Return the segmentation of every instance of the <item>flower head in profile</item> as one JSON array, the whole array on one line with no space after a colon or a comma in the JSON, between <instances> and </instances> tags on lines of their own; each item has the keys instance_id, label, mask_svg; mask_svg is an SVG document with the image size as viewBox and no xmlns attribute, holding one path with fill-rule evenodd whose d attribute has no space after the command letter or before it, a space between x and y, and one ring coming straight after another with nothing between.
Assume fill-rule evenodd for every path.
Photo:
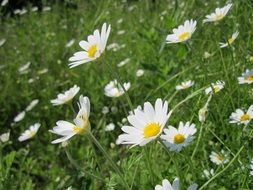
<instances>
[{"instance_id":1,"label":"flower head in profile","mask_svg":"<svg viewBox=\"0 0 253 190\"><path fill-rule=\"evenodd\" d=\"M211 161L217 165L219 165L224 164L229 162L229 157L228 153L227 153L223 150L220 151L222 152L217 153L213 151L212 151L210 156L209 157Z\"/></svg>"},{"instance_id":2,"label":"flower head in profile","mask_svg":"<svg viewBox=\"0 0 253 190\"><path fill-rule=\"evenodd\" d=\"M61 143L66 141L75 135L79 134L84 134L90 127L89 117L90 113L90 102L88 97L84 97L81 95L79 99L79 105L78 103L79 109L79 111L75 119L74 120L74 124L67 121L59 120L61 121L56 122L56 125L50 132L58 135L62 137L51 142L54 144Z\"/></svg>"},{"instance_id":3,"label":"flower head in profile","mask_svg":"<svg viewBox=\"0 0 253 190\"><path fill-rule=\"evenodd\" d=\"M238 37L239 33L237 30L236 32L232 34L232 37L228 39L226 43L220 43L220 48L224 48L234 43L235 39Z\"/></svg>"},{"instance_id":4,"label":"flower head in profile","mask_svg":"<svg viewBox=\"0 0 253 190\"><path fill-rule=\"evenodd\" d=\"M218 81L215 83L213 83L209 86L211 87L206 88L205 91L205 92L207 95L211 93L217 93L224 88L225 84L225 82L223 81Z\"/></svg>"},{"instance_id":5,"label":"flower head in profile","mask_svg":"<svg viewBox=\"0 0 253 190\"><path fill-rule=\"evenodd\" d=\"M8 141L9 141L10 134L10 130L9 132L1 134L0 137L0 142L4 143Z\"/></svg>"},{"instance_id":6,"label":"flower head in profile","mask_svg":"<svg viewBox=\"0 0 253 190\"><path fill-rule=\"evenodd\" d=\"M132 126L124 126L121 128L124 133L125 134L122 134L118 137L117 144L130 144L133 146L132 147L137 145L142 146L143 146L155 139L160 135L170 115L170 112L168 115L168 103L167 101L163 102L161 99L157 99L155 103L155 106L153 107L150 102L145 102L144 105L144 109L135 109L132 114L131 114L127 117L128 121L131 125Z\"/></svg>"},{"instance_id":7,"label":"flower head in profile","mask_svg":"<svg viewBox=\"0 0 253 190\"><path fill-rule=\"evenodd\" d=\"M197 21L195 21L191 19L192 20L186 20L184 23L184 25L180 25L178 28L174 28L173 30L173 34L171 34L167 35L166 39L167 43L177 43L186 41L190 39L192 35L195 31L196 29Z\"/></svg>"},{"instance_id":8,"label":"flower head in profile","mask_svg":"<svg viewBox=\"0 0 253 190\"><path fill-rule=\"evenodd\" d=\"M58 94L56 99L51 100L51 103L55 106L56 106L68 103L72 100L75 95L79 92L80 89L81 88L76 85L73 86L73 87L63 93Z\"/></svg>"},{"instance_id":9,"label":"flower head in profile","mask_svg":"<svg viewBox=\"0 0 253 190\"><path fill-rule=\"evenodd\" d=\"M115 78L115 80L109 82L105 87L104 92L105 90L105 95L109 97L118 97L124 94L124 89L127 91L128 91L131 86L131 83L130 82L126 83L123 84L124 88L123 90L122 86L118 82Z\"/></svg>"},{"instance_id":10,"label":"flower head in profile","mask_svg":"<svg viewBox=\"0 0 253 190\"><path fill-rule=\"evenodd\" d=\"M189 80L189 81L182 82L181 84L176 86L176 90L179 90L177 91L182 90L189 88L194 85L194 81Z\"/></svg>"},{"instance_id":11,"label":"flower head in profile","mask_svg":"<svg viewBox=\"0 0 253 190\"><path fill-rule=\"evenodd\" d=\"M172 184L166 179L165 178L162 182L162 185L157 185L155 186L155 190L179 190L180 188L180 182L179 178L175 178L175 179ZM198 185L195 183L193 184L186 189L188 190L197 190Z\"/></svg>"},{"instance_id":12,"label":"flower head in profile","mask_svg":"<svg viewBox=\"0 0 253 190\"><path fill-rule=\"evenodd\" d=\"M35 123L35 124L30 126L29 129L25 130L18 139L20 142L25 141L34 137L36 134L41 125L40 123Z\"/></svg>"},{"instance_id":13,"label":"flower head in profile","mask_svg":"<svg viewBox=\"0 0 253 190\"><path fill-rule=\"evenodd\" d=\"M232 6L232 4L227 4L227 5L221 8L216 8L214 13L209 14L211 15L206 15L206 17L203 21L204 23L209 22L213 22L222 20L226 15Z\"/></svg>"},{"instance_id":14,"label":"flower head in profile","mask_svg":"<svg viewBox=\"0 0 253 190\"><path fill-rule=\"evenodd\" d=\"M238 80L239 84L249 84L253 83L253 69L249 70L247 69L244 73L243 72L241 77L238 77Z\"/></svg>"},{"instance_id":15,"label":"flower head in profile","mask_svg":"<svg viewBox=\"0 0 253 190\"><path fill-rule=\"evenodd\" d=\"M182 148L188 146L188 145L194 138L194 134L195 134L197 130L196 129L195 124L190 124L190 122L186 122L185 125L182 121L181 123L180 121L178 129L174 128L176 127L171 126L170 125L168 129L164 129L164 135L161 135L161 139L163 139L166 146L170 148L171 151L176 151L178 152L182 150Z\"/></svg>"},{"instance_id":16,"label":"flower head in profile","mask_svg":"<svg viewBox=\"0 0 253 190\"><path fill-rule=\"evenodd\" d=\"M93 34L88 36L87 41L80 41L79 44L83 51L76 52L73 56L69 58L69 60L71 63L69 64L70 68L72 68L80 65L86 63L93 61L100 57L103 52L104 52L110 32L111 29L110 24L107 29L107 25L105 22L102 27L101 31L100 33L98 29L95 30Z\"/></svg>"},{"instance_id":17,"label":"flower head in profile","mask_svg":"<svg viewBox=\"0 0 253 190\"><path fill-rule=\"evenodd\" d=\"M246 113L241 109L236 109L236 111L231 114L230 119L230 123L237 123L238 125L242 124L246 125L250 122L253 117L253 105L251 105L248 109Z\"/></svg>"}]
</instances>

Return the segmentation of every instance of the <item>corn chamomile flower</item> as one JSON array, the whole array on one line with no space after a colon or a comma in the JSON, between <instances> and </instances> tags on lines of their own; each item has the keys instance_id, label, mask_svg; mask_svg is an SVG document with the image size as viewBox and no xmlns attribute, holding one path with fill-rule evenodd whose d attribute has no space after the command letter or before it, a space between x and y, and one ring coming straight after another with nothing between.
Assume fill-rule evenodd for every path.
<instances>
[{"instance_id":1,"label":"corn chamomile flower","mask_svg":"<svg viewBox=\"0 0 253 190\"><path fill-rule=\"evenodd\" d=\"M76 85L73 86L73 87L63 93L58 94L56 99L51 100L51 103L55 106L56 106L68 103L72 100L75 95L79 92L80 89L81 88Z\"/></svg>"},{"instance_id":2,"label":"corn chamomile flower","mask_svg":"<svg viewBox=\"0 0 253 190\"><path fill-rule=\"evenodd\" d=\"M113 123L109 123L109 124L105 126L105 131L113 131L115 128L115 124Z\"/></svg>"},{"instance_id":3,"label":"corn chamomile flower","mask_svg":"<svg viewBox=\"0 0 253 190\"><path fill-rule=\"evenodd\" d=\"M197 21L190 19L192 20L186 20L184 23L184 25L180 25L178 28L174 28L173 30L173 34L171 34L167 35L166 39L167 43L176 43L183 42L189 40L196 29L196 27Z\"/></svg>"},{"instance_id":4,"label":"corn chamomile flower","mask_svg":"<svg viewBox=\"0 0 253 190\"><path fill-rule=\"evenodd\" d=\"M211 86L205 89L205 92L207 95L211 93L217 93L224 88L225 84L225 82L223 81L216 81L216 83L212 83Z\"/></svg>"},{"instance_id":5,"label":"corn chamomile flower","mask_svg":"<svg viewBox=\"0 0 253 190\"><path fill-rule=\"evenodd\" d=\"M232 44L233 42L234 44L235 39L238 37L239 33L237 30L234 34L233 32L231 39L230 37L226 43L220 43L220 48L224 48Z\"/></svg>"},{"instance_id":6,"label":"corn chamomile flower","mask_svg":"<svg viewBox=\"0 0 253 190\"><path fill-rule=\"evenodd\" d=\"M242 124L246 125L250 122L253 117L253 105L251 105L248 109L246 113L241 109L236 109L236 111L231 114L230 119L230 123L237 123L238 125Z\"/></svg>"},{"instance_id":7,"label":"corn chamomile flower","mask_svg":"<svg viewBox=\"0 0 253 190\"><path fill-rule=\"evenodd\" d=\"M180 188L180 182L179 178L175 178L175 179L172 184L166 179L165 178L162 182L162 185L157 185L155 186L155 190L179 190ZM188 190L197 190L198 185L195 183L193 184L186 189Z\"/></svg>"},{"instance_id":8,"label":"corn chamomile flower","mask_svg":"<svg viewBox=\"0 0 253 190\"><path fill-rule=\"evenodd\" d=\"M203 172L202 178L203 177L209 179L213 176L214 176L215 172L214 174L214 169L209 170L205 169Z\"/></svg>"},{"instance_id":9,"label":"corn chamomile flower","mask_svg":"<svg viewBox=\"0 0 253 190\"><path fill-rule=\"evenodd\" d=\"M246 84L244 83L249 84L253 83L253 69L249 70L247 69L244 73L243 72L241 77L238 77L238 80L239 84Z\"/></svg>"},{"instance_id":10,"label":"corn chamomile flower","mask_svg":"<svg viewBox=\"0 0 253 190\"><path fill-rule=\"evenodd\" d=\"M39 102L39 100L37 99L35 99L31 101L31 103L27 106L25 110L27 111L31 111Z\"/></svg>"},{"instance_id":11,"label":"corn chamomile flower","mask_svg":"<svg viewBox=\"0 0 253 190\"><path fill-rule=\"evenodd\" d=\"M136 72L136 76L139 77L143 76L145 71L142 69L138 69Z\"/></svg>"},{"instance_id":12,"label":"corn chamomile flower","mask_svg":"<svg viewBox=\"0 0 253 190\"><path fill-rule=\"evenodd\" d=\"M74 124L70 123L71 122L61 120L57 122L56 121L56 125L50 132L58 135L62 137L51 142L53 144L61 143L66 141L75 135L85 133L90 127L89 117L90 111L90 102L88 98L89 97L84 97L81 95L79 99L79 105L78 103L79 109L79 111L75 119L74 120Z\"/></svg>"},{"instance_id":13,"label":"corn chamomile flower","mask_svg":"<svg viewBox=\"0 0 253 190\"><path fill-rule=\"evenodd\" d=\"M125 89L123 89L121 85L120 85L116 79L112 81L111 81L105 86L104 91L105 95L109 97L118 97L124 94L124 90L128 91L131 86L131 83L130 82L126 83L123 84L124 88Z\"/></svg>"},{"instance_id":14,"label":"corn chamomile flower","mask_svg":"<svg viewBox=\"0 0 253 190\"><path fill-rule=\"evenodd\" d=\"M194 85L194 81L189 80L189 81L182 82L181 84L176 86L176 89L177 91L182 90L189 88Z\"/></svg>"},{"instance_id":15,"label":"corn chamomile flower","mask_svg":"<svg viewBox=\"0 0 253 190\"><path fill-rule=\"evenodd\" d=\"M10 134L10 130L9 132L1 134L0 137L0 142L4 143L8 141L9 141Z\"/></svg>"},{"instance_id":16,"label":"corn chamomile flower","mask_svg":"<svg viewBox=\"0 0 253 190\"><path fill-rule=\"evenodd\" d=\"M131 144L133 148L135 145L143 146L155 139L160 135L170 115L170 112L168 115L168 103L167 101L163 102L162 99L157 99L155 103L155 106L153 107L150 102L145 102L144 105L144 109L135 109L132 114L131 114L127 117L128 121L131 125L132 126L124 126L120 129L124 132L126 133L120 135L117 140L117 144Z\"/></svg>"},{"instance_id":17,"label":"corn chamomile flower","mask_svg":"<svg viewBox=\"0 0 253 190\"><path fill-rule=\"evenodd\" d=\"M87 41L80 41L79 43L80 47L85 51L82 51L76 52L73 56L69 58L69 60L71 63L69 64L70 68L72 68L88 62L94 61L96 59L101 56L101 55L104 51L106 46L107 40L109 36L111 28L110 24L107 29L107 26L105 22L102 27L101 31L100 33L98 29L95 30L93 34L88 36Z\"/></svg>"},{"instance_id":18,"label":"corn chamomile flower","mask_svg":"<svg viewBox=\"0 0 253 190\"><path fill-rule=\"evenodd\" d=\"M220 153L215 153L217 152L212 151L210 156L209 157L211 161L217 165L219 165L224 164L229 162L229 155L223 150L222 149Z\"/></svg>"},{"instance_id":19,"label":"corn chamomile flower","mask_svg":"<svg viewBox=\"0 0 253 190\"><path fill-rule=\"evenodd\" d=\"M16 123L19 122L24 119L26 112L24 111L20 112L14 119L15 124Z\"/></svg>"},{"instance_id":20,"label":"corn chamomile flower","mask_svg":"<svg viewBox=\"0 0 253 190\"><path fill-rule=\"evenodd\" d=\"M209 14L211 15L206 15L206 19L203 20L203 23L209 22L213 22L222 20L226 15L232 6L232 4L227 4L227 5L221 8L216 8L214 13Z\"/></svg>"},{"instance_id":21,"label":"corn chamomile flower","mask_svg":"<svg viewBox=\"0 0 253 190\"><path fill-rule=\"evenodd\" d=\"M29 129L25 130L18 139L20 142L25 141L34 137L36 134L41 125L40 123L35 123L35 124L30 126Z\"/></svg>"},{"instance_id":22,"label":"corn chamomile flower","mask_svg":"<svg viewBox=\"0 0 253 190\"><path fill-rule=\"evenodd\" d=\"M193 136L196 132L197 131L195 125L196 124L190 124L190 122L186 122L185 125L182 121L181 123L180 121L178 129L174 128L176 127L171 126L170 125L168 129L164 129L164 135L161 135L161 139L163 139L166 146L170 148L171 151L176 151L178 152L182 150L182 148L188 146L188 145L194 138L194 136Z\"/></svg>"}]
</instances>

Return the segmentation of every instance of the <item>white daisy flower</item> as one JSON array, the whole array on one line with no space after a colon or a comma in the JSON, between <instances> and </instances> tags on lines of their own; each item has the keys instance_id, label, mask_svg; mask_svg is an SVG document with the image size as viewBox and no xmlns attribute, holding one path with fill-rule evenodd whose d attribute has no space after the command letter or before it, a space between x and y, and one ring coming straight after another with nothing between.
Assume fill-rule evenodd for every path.
<instances>
[{"instance_id":1,"label":"white daisy flower","mask_svg":"<svg viewBox=\"0 0 253 190\"><path fill-rule=\"evenodd\" d=\"M210 93L217 93L224 88L225 84L225 82L223 81L216 81L216 83L212 83L211 86L205 89L205 93L208 95Z\"/></svg>"},{"instance_id":2,"label":"white daisy flower","mask_svg":"<svg viewBox=\"0 0 253 190\"><path fill-rule=\"evenodd\" d=\"M0 141L3 143L7 142L8 141L9 141L10 134L10 130L9 132L1 134L0 137Z\"/></svg>"},{"instance_id":3,"label":"white daisy flower","mask_svg":"<svg viewBox=\"0 0 253 190\"><path fill-rule=\"evenodd\" d=\"M237 30L234 34L233 32L231 39L230 37L226 43L220 43L220 48L224 48L232 44L233 42L234 44L235 39L238 37L239 33Z\"/></svg>"},{"instance_id":4,"label":"white daisy flower","mask_svg":"<svg viewBox=\"0 0 253 190\"><path fill-rule=\"evenodd\" d=\"M0 46L1 48L2 44L3 46L6 41L6 39L1 39L0 42Z\"/></svg>"},{"instance_id":5,"label":"white daisy flower","mask_svg":"<svg viewBox=\"0 0 253 190\"><path fill-rule=\"evenodd\" d=\"M41 75L44 74L48 72L48 70L49 69L46 68L42 69L37 72L39 74L37 75Z\"/></svg>"},{"instance_id":6,"label":"white daisy flower","mask_svg":"<svg viewBox=\"0 0 253 190\"><path fill-rule=\"evenodd\" d=\"M120 129L124 132L126 133L122 134L118 137L117 144L131 144L133 148L135 145L143 146L155 139L160 135L170 115L170 112L168 115L168 103L167 101L163 102L162 99L157 99L155 103L155 106L153 107L150 102L145 102L144 105L144 109L135 109L133 114L131 114L127 117L128 121L131 125L132 126L124 126Z\"/></svg>"},{"instance_id":7,"label":"white daisy flower","mask_svg":"<svg viewBox=\"0 0 253 190\"><path fill-rule=\"evenodd\" d=\"M37 99L35 99L31 101L31 103L27 106L25 110L27 111L31 111L39 102L39 100Z\"/></svg>"},{"instance_id":8,"label":"white daisy flower","mask_svg":"<svg viewBox=\"0 0 253 190\"><path fill-rule=\"evenodd\" d=\"M203 23L209 22L213 22L222 20L226 15L232 6L231 2L230 4L228 4L224 7L220 8L216 8L214 13L209 14L211 15L206 15L206 19L203 20Z\"/></svg>"},{"instance_id":9,"label":"white daisy flower","mask_svg":"<svg viewBox=\"0 0 253 190\"><path fill-rule=\"evenodd\" d=\"M33 12L34 12L38 11L38 7L34 6L36 7L32 7L31 10Z\"/></svg>"},{"instance_id":10,"label":"white daisy flower","mask_svg":"<svg viewBox=\"0 0 253 190\"><path fill-rule=\"evenodd\" d=\"M60 105L65 104L71 101L75 95L79 92L80 89L81 88L76 85L73 86L73 87L63 93L58 94L56 99L51 100L51 103L55 106L56 106Z\"/></svg>"},{"instance_id":11,"label":"white daisy flower","mask_svg":"<svg viewBox=\"0 0 253 190\"><path fill-rule=\"evenodd\" d=\"M121 30L117 32L117 35L121 35L125 34L125 30Z\"/></svg>"},{"instance_id":12,"label":"white daisy flower","mask_svg":"<svg viewBox=\"0 0 253 190\"><path fill-rule=\"evenodd\" d=\"M25 65L20 66L18 70L20 74L24 74L28 73L28 70L30 66L31 62L27 62L27 64L23 64Z\"/></svg>"},{"instance_id":13,"label":"white daisy flower","mask_svg":"<svg viewBox=\"0 0 253 190\"><path fill-rule=\"evenodd\" d=\"M113 131L115 128L115 124L113 123L109 123L109 124L105 126L105 131Z\"/></svg>"},{"instance_id":14,"label":"white daisy flower","mask_svg":"<svg viewBox=\"0 0 253 190\"><path fill-rule=\"evenodd\" d=\"M136 72L136 76L139 77L141 77L143 75L145 71L142 69L138 69Z\"/></svg>"},{"instance_id":15,"label":"white daisy flower","mask_svg":"<svg viewBox=\"0 0 253 190\"><path fill-rule=\"evenodd\" d=\"M27 13L27 10L26 9L22 9L19 13L19 15L22 15Z\"/></svg>"},{"instance_id":16,"label":"white daisy flower","mask_svg":"<svg viewBox=\"0 0 253 190\"><path fill-rule=\"evenodd\" d=\"M215 153L217 152L212 151L210 156L209 157L211 161L217 165L219 165L224 164L229 162L229 158L227 153L223 150L222 149L220 153Z\"/></svg>"},{"instance_id":17,"label":"white daisy flower","mask_svg":"<svg viewBox=\"0 0 253 190\"><path fill-rule=\"evenodd\" d=\"M95 30L93 34L94 35L89 35L87 41L80 41L79 44L82 49L84 49L84 51L80 51L75 53L70 59L68 60L72 62L69 64L70 68L72 68L88 62L94 61L96 59L101 56L101 55L104 51L106 46L107 40L109 36L111 28L110 24L107 29L107 27L106 23L104 23L101 30L101 34L98 29Z\"/></svg>"},{"instance_id":18,"label":"white daisy flower","mask_svg":"<svg viewBox=\"0 0 253 190\"><path fill-rule=\"evenodd\" d=\"M8 0L4 0L1 2L1 6L5 6L8 2Z\"/></svg>"},{"instance_id":19,"label":"white daisy flower","mask_svg":"<svg viewBox=\"0 0 253 190\"><path fill-rule=\"evenodd\" d=\"M57 122L56 121L56 125L50 132L58 135L62 137L51 142L52 144L61 143L66 141L75 135L84 133L88 130L90 129L89 114L90 116L90 102L88 97L83 97L82 94L79 98L79 104L78 102L79 110L79 111L75 119L74 120L74 124L70 123L71 122L61 120Z\"/></svg>"},{"instance_id":20,"label":"white daisy flower","mask_svg":"<svg viewBox=\"0 0 253 190\"><path fill-rule=\"evenodd\" d=\"M130 60L130 58L127 58L116 65L119 67L121 67L127 64Z\"/></svg>"},{"instance_id":21,"label":"white daisy flower","mask_svg":"<svg viewBox=\"0 0 253 190\"><path fill-rule=\"evenodd\" d=\"M178 152L182 150L182 148L188 146L188 145L194 138L194 136L193 136L196 132L197 131L195 125L196 124L190 124L190 122L186 122L185 125L182 121L181 123L180 121L178 129L174 128L176 127L171 126L170 125L168 129L164 129L164 135L161 135L161 139L163 139L166 146L170 148L171 151L176 151Z\"/></svg>"},{"instance_id":22,"label":"white daisy flower","mask_svg":"<svg viewBox=\"0 0 253 190\"><path fill-rule=\"evenodd\" d=\"M36 134L41 125L40 123L35 123L35 124L30 126L29 129L25 130L18 139L20 142L25 141L34 137Z\"/></svg>"},{"instance_id":23,"label":"white daisy flower","mask_svg":"<svg viewBox=\"0 0 253 190\"><path fill-rule=\"evenodd\" d=\"M183 42L189 40L196 29L196 27L197 21L190 19L192 20L186 20L184 23L184 25L180 25L178 28L174 28L173 30L173 34L171 34L167 35L166 39L167 43L176 43Z\"/></svg>"},{"instance_id":24,"label":"white daisy flower","mask_svg":"<svg viewBox=\"0 0 253 190\"><path fill-rule=\"evenodd\" d=\"M244 73L243 72L241 77L238 77L238 80L239 84L246 84L244 83L249 84L253 83L253 69L249 70L247 69Z\"/></svg>"},{"instance_id":25,"label":"white daisy flower","mask_svg":"<svg viewBox=\"0 0 253 190\"><path fill-rule=\"evenodd\" d=\"M230 123L237 123L238 125L242 124L246 125L250 122L253 117L253 105L251 105L248 109L246 113L241 109L236 109L236 111L231 114L230 119Z\"/></svg>"},{"instance_id":26,"label":"white daisy flower","mask_svg":"<svg viewBox=\"0 0 253 190\"><path fill-rule=\"evenodd\" d=\"M51 7L47 6L45 7L43 7L42 11L44 12L52 10L51 9Z\"/></svg>"},{"instance_id":27,"label":"white daisy flower","mask_svg":"<svg viewBox=\"0 0 253 190\"><path fill-rule=\"evenodd\" d=\"M165 178L162 182L162 185L157 185L155 186L155 190L179 190L180 188L180 182L179 178L174 178L176 179L172 182L174 183L172 184L166 179ZM193 184L186 189L188 190L197 190L198 185L195 183Z\"/></svg>"},{"instance_id":28,"label":"white daisy flower","mask_svg":"<svg viewBox=\"0 0 253 190\"><path fill-rule=\"evenodd\" d=\"M111 50L116 51L120 49L120 45L117 43L111 43L113 44L109 44L106 49L109 50L113 49Z\"/></svg>"},{"instance_id":29,"label":"white daisy flower","mask_svg":"<svg viewBox=\"0 0 253 190\"><path fill-rule=\"evenodd\" d=\"M19 122L24 119L26 112L24 111L20 112L14 119L15 124L16 123Z\"/></svg>"},{"instance_id":30,"label":"white daisy flower","mask_svg":"<svg viewBox=\"0 0 253 190\"><path fill-rule=\"evenodd\" d=\"M179 90L177 91L182 90L189 88L194 85L194 81L189 80L189 81L182 82L181 84L176 86L176 90Z\"/></svg>"},{"instance_id":31,"label":"white daisy flower","mask_svg":"<svg viewBox=\"0 0 253 190\"><path fill-rule=\"evenodd\" d=\"M65 46L66 48L70 47L75 43L75 39L71 39Z\"/></svg>"},{"instance_id":32,"label":"white daisy flower","mask_svg":"<svg viewBox=\"0 0 253 190\"><path fill-rule=\"evenodd\" d=\"M106 106L105 105L102 109L102 113L105 114L109 113L109 108Z\"/></svg>"},{"instance_id":33,"label":"white daisy flower","mask_svg":"<svg viewBox=\"0 0 253 190\"><path fill-rule=\"evenodd\" d=\"M214 177L215 172L214 174L214 169L208 170L205 169L203 172L202 178L203 177L204 177L208 179L212 177L213 175Z\"/></svg>"},{"instance_id":34,"label":"white daisy flower","mask_svg":"<svg viewBox=\"0 0 253 190\"><path fill-rule=\"evenodd\" d=\"M20 9L16 9L12 12L15 14L18 14L22 11Z\"/></svg>"},{"instance_id":35,"label":"white daisy flower","mask_svg":"<svg viewBox=\"0 0 253 190\"><path fill-rule=\"evenodd\" d=\"M110 81L105 87L104 89L105 93L106 96L111 97L118 97L124 94L124 90L123 89L120 85L116 79L114 81ZM124 83L123 85L126 91L128 91L131 86L131 84L129 81L128 83Z\"/></svg>"},{"instance_id":36,"label":"white daisy flower","mask_svg":"<svg viewBox=\"0 0 253 190\"><path fill-rule=\"evenodd\" d=\"M249 168L250 170L250 175L253 176L253 159L251 159Z\"/></svg>"}]
</instances>

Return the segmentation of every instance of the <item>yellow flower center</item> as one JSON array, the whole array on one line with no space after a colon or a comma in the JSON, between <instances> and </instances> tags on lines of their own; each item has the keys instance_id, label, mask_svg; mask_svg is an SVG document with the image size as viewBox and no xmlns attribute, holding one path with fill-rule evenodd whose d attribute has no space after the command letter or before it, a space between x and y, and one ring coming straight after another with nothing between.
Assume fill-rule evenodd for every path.
<instances>
[{"instance_id":1,"label":"yellow flower center","mask_svg":"<svg viewBox=\"0 0 253 190\"><path fill-rule=\"evenodd\" d=\"M247 80L252 81L253 81L253 75L251 75L247 77Z\"/></svg>"},{"instance_id":2,"label":"yellow flower center","mask_svg":"<svg viewBox=\"0 0 253 190\"><path fill-rule=\"evenodd\" d=\"M216 15L215 20L220 20L225 16L222 14L218 15Z\"/></svg>"},{"instance_id":3,"label":"yellow flower center","mask_svg":"<svg viewBox=\"0 0 253 190\"><path fill-rule=\"evenodd\" d=\"M190 32L185 32L179 35L179 40L182 41L187 39L188 37L189 39Z\"/></svg>"},{"instance_id":4,"label":"yellow flower center","mask_svg":"<svg viewBox=\"0 0 253 190\"><path fill-rule=\"evenodd\" d=\"M221 155L219 154L217 154L216 158L221 161L225 160L223 159L225 158Z\"/></svg>"},{"instance_id":5,"label":"yellow flower center","mask_svg":"<svg viewBox=\"0 0 253 190\"><path fill-rule=\"evenodd\" d=\"M88 50L88 55L90 58L94 58L97 51L97 45L95 44L96 45L92 45Z\"/></svg>"},{"instance_id":6,"label":"yellow flower center","mask_svg":"<svg viewBox=\"0 0 253 190\"><path fill-rule=\"evenodd\" d=\"M76 132L78 134L82 134L83 133L85 128L79 127L80 126L76 126L73 128L74 132Z\"/></svg>"},{"instance_id":7,"label":"yellow flower center","mask_svg":"<svg viewBox=\"0 0 253 190\"><path fill-rule=\"evenodd\" d=\"M230 38L229 40L228 38L228 43L231 44L236 40L234 38Z\"/></svg>"},{"instance_id":8,"label":"yellow flower center","mask_svg":"<svg viewBox=\"0 0 253 190\"><path fill-rule=\"evenodd\" d=\"M218 86L214 86L213 89L215 93L219 92L220 91L220 87Z\"/></svg>"},{"instance_id":9,"label":"yellow flower center","mask_svg":"<svg viewBox=\"0 0 253 190\"><path fill-rule=\"evenodd\" d=\"M184 142L185 140L185 139L184 135L180 134L178 134L174 136L174 143L176 144L180 144Z\"/></svg>"},{"instance_id":10,"label":"yellow flower center","mask_svg":"<svg viewBox=\"0 0 253 190\"><path fill-rule=\"evenodd\" d=\"M241 116L240 121L246 121L250 119L250 115L249 114L245 114Z\"/></svg>"},{"instance_id":11,"label":"yellow flower center","mask_svg":"<svg viewBox=\"0 0 253 190\"><path fill-rule=\"evenodd\" d=\"M146 125L144 129L144 137L147 138L155 136L160 132L160 128L161 128L159 124L160 123L151 123L147 125Z\"/></svg>"}]
</instances>

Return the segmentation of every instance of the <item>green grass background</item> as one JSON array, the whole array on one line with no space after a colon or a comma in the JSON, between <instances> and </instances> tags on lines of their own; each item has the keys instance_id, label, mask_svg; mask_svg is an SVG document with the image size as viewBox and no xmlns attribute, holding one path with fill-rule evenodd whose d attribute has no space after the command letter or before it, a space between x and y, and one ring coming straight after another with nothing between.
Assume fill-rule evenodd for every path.
<instances>
[{"instance_id":1,"label":"green grass background","mask_svg":"<svg viewBox=\"0 0 253 190\"><path fill-rule=\"evenodd\" d=\"M152 189L165 178L171 181L177 176L181 178L181 189L185 189L194 182L202 186L207 180L202 177L202 170L214 168L217 172L223 170L209 161L210 152L228 148L235 154L245 142L245 147L236 160L225 172L209 184L206 189L229 190L233 189L248 190L253 189L253 180L247 167L252 156L253 139L242 132L242 126L229 124L229 116L237 108L248 108L252 103L252 85L238 85L237 78L246 68L251 69L253 64L248 57L252 55L253 39L253 4L251 0L233 1L234 5L224 20L218 23L201 24L204 16L212 12L215 8L224 6L226 1L214 1L190 0L178 1L178 7L173 0L158 0L154 3L148 0L132 1L95 0L93 1L75 1L77 8L69 8L60 2L52 4L52 10L48 12L29 12L23 16L1 17L0 38L5 38L6 42L0 49L1 64L0 77L0 131L3 133L11 129L10 143L1 145L0 180L0 189L18 189L22 190L37 189L65 189L70 186L76 189L123 189L119 179L98 149L92 146L86 136L74 136L67 148L84 170L104 178L104 183L75 169L68 160L62 147L49 143L57 137L47 131L55 126L55 122L62 119L72 121L73 115L69 106L53 107L49 102L59 93L68 89L75 84L81 87L79 94L87 95L91 101L91 116L90 120L93 133L115 161L119 162L124 172L125 179L135 189L142 190ZM194 87L178 93L170 103L170 109L197 90L204 87L217 80L224 80L226 84L224 90L214 96L209 107L209 114L197 153L193 160L189 159L196 144L196 139L179 153L171 153L170 158L157 142L153 142L144 147L136 147L132 149L123 145L110 146L121 132L119 124L113 132L105 132L105 125L110 122L119 123L130 109L124 96L114 99L104 96L104 86L113 79L105 64L110 64L118 70L122 81L130 81L132 85L129 94L134 106L143 105L144 101L154 102L159 97L169 99L175 91L175 86L182 81L190 79L195 81ZM116 52L107 50L104 56L96 61L73 69L68 68L68 58L75 52L80 50L78 42L87 38L96 28L100 28L104 22L111 24L112 29L108 43L125 44L125 47ZM169 120L169 124L177 127L179 121L191 121L196 124L199 133L198 111L205 103L207 96L201 92L178 107ZM198 20L197 29L188 44L165 44L166 35L186 20L191 18ZM17 139L22 132L35 122L40 122L42 125L34 139L20 143ZM13 118L27 106L34 99L40 99L39 104L20 122L12 126ZM237 29L240 33L232 47L220 49L219 42L225 42ZM30 72L24 75L19 74L18 67L31 61ZM117 113L102 114L103 106L119 108ZM117 69L116 64L127 58L131 59L127 65ZM136 78L136 69L145 69L144 77ZM70 39L75 39L74 45L69 48L64 47ZM49 72L39 76L38 71L47 68ZM213 55L207 59L203 58L204 52L208 52ZM145 159L144 148L148 153L150 164ZM124 35L116 35L119 30L126 30ZM36 78L33 84L28 83L29 78ZM77 108L77 95L73 104ZM123 19L123 23L117 24L118 19ZM248 127L252 131L252 123ZM230 153L230 160L234 157Z\"/></svg>"}]
</instances>

